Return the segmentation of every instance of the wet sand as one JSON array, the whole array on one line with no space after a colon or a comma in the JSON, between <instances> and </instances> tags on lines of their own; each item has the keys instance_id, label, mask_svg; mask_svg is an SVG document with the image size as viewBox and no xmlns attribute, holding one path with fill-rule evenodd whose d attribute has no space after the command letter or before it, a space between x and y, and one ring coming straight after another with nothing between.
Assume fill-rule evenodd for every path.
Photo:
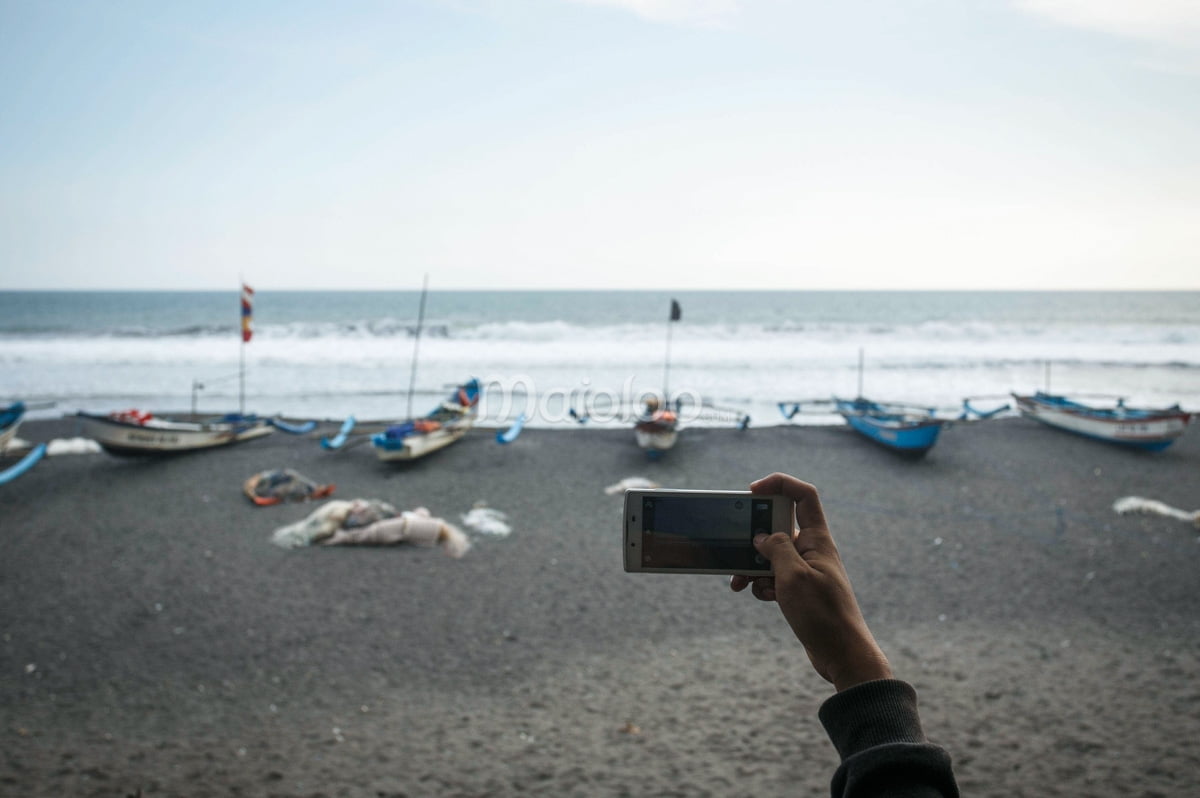
<instances>
[{"instance_id":1,"label":"wet sand","mask_svg":"<svg viewBox=\"0 0 1200 798\"><path fill-rule=\"evenodd\" d=\"M1196 795L1200 784L1200 531L1175 519L1113 514L1114 499L1137 494L1188 510L1200 507L1200 431L1156 456L1130 452L1011 419L951 428L925 461L905 462L838 427L685 430L677 447L659 462L646 462L627 431L526 431L507 448L479 429L451 448L410 466L380 464L366 445L336 453L284 433L233 447L161 460L92 455L50 457L0 492L0 634L0 794L18 796L221 796L826 795L836 757L815 716L831 689L813 671L775 607L729 591L723 578L624 574L620 564L620 499L602 488L636 474L672 487L737 489L776 469L816 483L867 616L899 676L917 685L927 734L950 750L964 794L981 796ZM338 486L336 498L381 498L405 508L422 505L454 521L480 500L508 514L514 532L507 539L481 539L461 561L419 548L281 550L268 541L273 528L305 517L313 505L256 508L240 493L241 481L256 471L284 466ZM73 420L27 422L19 434L31 441L75 435Z\"/></svg>"}]
</instances>

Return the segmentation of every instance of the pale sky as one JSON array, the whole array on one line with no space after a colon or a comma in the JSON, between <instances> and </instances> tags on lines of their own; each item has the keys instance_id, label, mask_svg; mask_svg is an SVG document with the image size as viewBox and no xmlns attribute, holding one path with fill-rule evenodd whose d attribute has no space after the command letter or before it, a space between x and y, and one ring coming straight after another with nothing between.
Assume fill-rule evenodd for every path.
<instances>
[{"instance_id":1,"label":"pale sky","mask_svg":"<svg viewBox=\"0 0 1200 798\"><path fill-rule=\"evenodd\" d=\"M0 0L0 288L230 288L241 276L256 288L415 288L427 272L437 288L851 289L1200 289L1200 2L1187 0L397 0L370 2L67 2Z\"/></svg>"}]
</instances>

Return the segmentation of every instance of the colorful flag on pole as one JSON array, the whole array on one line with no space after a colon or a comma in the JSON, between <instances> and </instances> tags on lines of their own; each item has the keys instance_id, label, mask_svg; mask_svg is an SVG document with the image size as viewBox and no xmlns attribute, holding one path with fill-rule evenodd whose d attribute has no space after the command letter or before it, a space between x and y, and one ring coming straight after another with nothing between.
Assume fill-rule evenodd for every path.
<instances>
[{"instance_id":1,"label":"colorful flag on pole","mask_svg":"<svg viewBox=\"0 0 1200 798\"><path fill-rule=\"evenodd\" d=\"M681 318L681 308L679 304L676 300L672 299L671 302L670 321L679 321Z\"/></svg>"},{"instance_id":2,"label":"colorful flag on pole","mask_svg":"<svg viewBox=\"0 0 1200 798\"><path fill-rule=\"evenodd\" d=\"M241 318L242 338L243 342L250 342L252 335L252 301L254 290L243 282L241 297Z\"/></svg>"}]
</instances>

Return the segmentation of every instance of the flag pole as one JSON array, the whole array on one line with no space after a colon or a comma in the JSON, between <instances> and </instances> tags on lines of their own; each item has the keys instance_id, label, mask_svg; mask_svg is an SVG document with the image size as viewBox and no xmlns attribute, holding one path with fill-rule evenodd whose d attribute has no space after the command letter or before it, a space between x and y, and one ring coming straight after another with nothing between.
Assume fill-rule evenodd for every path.
<instances>
[{"instance_id":1,"label":"flag pole","mask_svg":"<svg viewBox=\"0 0 1200 798\"><path fill-rule=\"evenodd\" d=\"M666 356L664 370L664 390L663 388L664 404L668 401L669 394L668 385L670 358L671 330L671 322L668 320L667 327Z\"/></svg>"},{"instance_id":2,"label":"flag pole","mask_svg":"<svg viewBox=\"0 0 1200 798\"><path fill-rule=\"evenodd\" d=\"M245 285L244 278L239 274L240 299L241 303L239 307L240 311L239 317L241 330L240 338L241 340L239 352L239 415L244 415L244 359L246 341L245 330L245 311L244 307L245 297Z\"/></svg>"},{"instance_id":3,"label":"flag pole","mask_svg":"<svg viewBox=\"0 0 1200 798\"><path fill-rule=\"evenodd\" d=\"M412 420L412 403L418 359L418 351L424 316L428 281L428 274L424 274L417 325L415 336L407 404L407 419Z\"/></svg>"},{"instance_id":4,"label":"flag pole","mask_svg":"<svg viewBox=\"0 0 1200 798\"><path fill-rule=\"evenodd\" d=\"M252 300L253 290L239 277L240 285L241 337L241 345L239 351L239 415L244 416L245 412L245 346L248 342L252 334Z\"/></svg>"}]
</instances>

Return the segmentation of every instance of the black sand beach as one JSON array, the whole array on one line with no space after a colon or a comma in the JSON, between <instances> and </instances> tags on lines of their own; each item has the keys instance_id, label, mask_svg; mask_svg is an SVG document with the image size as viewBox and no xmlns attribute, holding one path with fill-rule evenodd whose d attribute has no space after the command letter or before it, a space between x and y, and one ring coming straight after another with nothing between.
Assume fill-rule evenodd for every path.
<instances>
[{"instance_id":1,"label":"black sand beach","mask_svg":"<svg viewBox=\"0 0 1200 798\"><path fill-rule=\"evenodd\" d=\"M626 575L620 565L620 499L603 488L637 474L671 487L737 489L776 469L816 483L868 620L900 676L917 686L928 736L950 749L964 796L1188 796L1200 794L1200 534L1185 522L1154 516L1117 516L1110 508L1116 498L1137 494L1190 510L1200 505L1200 431L1155 456L1129 452L1015 419L952 428L924 462L901 461L839 427L685 431L677 448L657 463L646 462L627 431L527 431L506 448L481 429L449 449L405 468L380 464L366 447L327 454L311 439L277 434L236 447L162 460L124 460L101 454L49 458L11 485L1 486L0 628L0 794L18 796L212 796L825 795L837 759L815 716L831 688L816 675L775 607L729 591L723 577ZM268 541L273 528L304 517L313 505L254 508L239 491L244 477L280 466L338 485L336 498L382 498L404 509L420 505L453 521L479 501L509 514L511 537L481 541L460 561L423 548L282 550ZM74 421L25 423L20 436L35 441L75 435Z\"/></svg>"}]
</instances>

